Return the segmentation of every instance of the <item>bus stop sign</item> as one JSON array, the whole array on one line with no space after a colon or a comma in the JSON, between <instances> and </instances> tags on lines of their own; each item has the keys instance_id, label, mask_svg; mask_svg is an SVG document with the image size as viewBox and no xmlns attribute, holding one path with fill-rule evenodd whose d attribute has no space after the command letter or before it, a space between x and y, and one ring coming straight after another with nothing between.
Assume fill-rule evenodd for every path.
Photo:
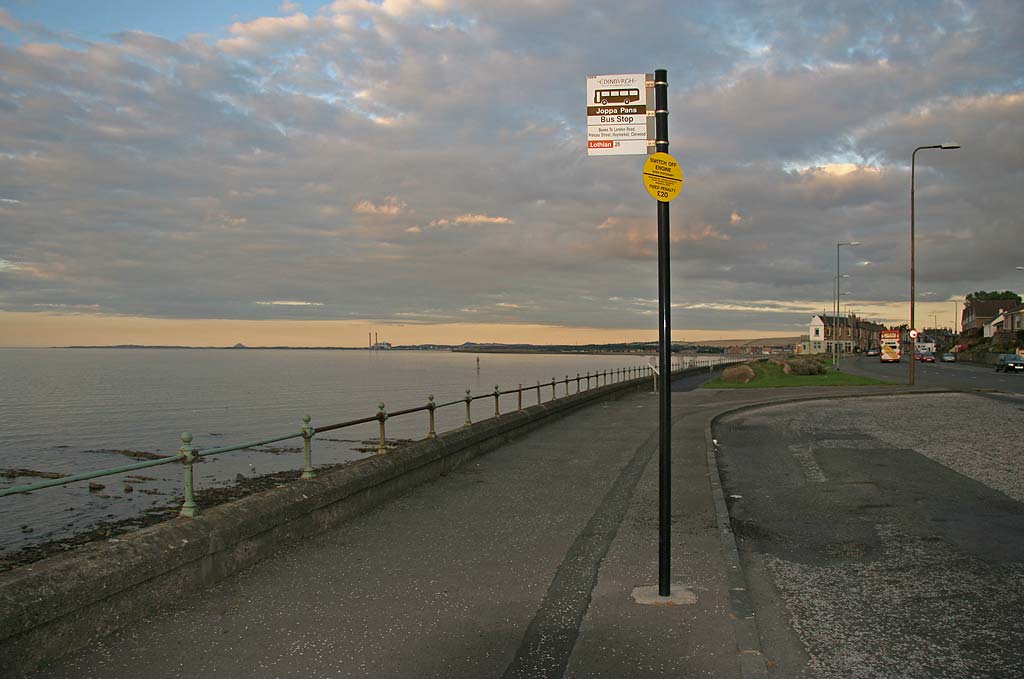
<instances>
[{"instance_id":1,"label":"bus stop sign","mask_svg":"<svg viewBox=\"0 0 1024 679\"><path fill-rule=\"evenodd\" d=\"M653 77L645 74L618 74L614 75L595 75L586 77L588 155L614 155L647 154L654 151L653 128L649 130L648 120L653 120L653 106L649 105L648 82L653 86Z\"/></svg>"}]
</instances>

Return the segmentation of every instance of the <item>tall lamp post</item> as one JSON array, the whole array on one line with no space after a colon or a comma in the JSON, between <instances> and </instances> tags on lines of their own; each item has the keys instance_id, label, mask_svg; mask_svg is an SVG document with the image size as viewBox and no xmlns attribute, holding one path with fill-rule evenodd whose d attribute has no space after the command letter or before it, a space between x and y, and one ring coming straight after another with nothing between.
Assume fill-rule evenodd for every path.
<instances>
[{"instance_id":1,"label":"tall lamp post","mask_svg":"<svg viewBox=\"0 0 1024 679\"><path fill-rule=\"evenodd\" d=\"M855 246L860 245L860 242L853 241L851 242L836 243L836 274L835 295L834 318L833 341L833 364L838 371L838 358L839 354L838 347L839 338L838 334L839 324L838 320L839 314L840 280L841 282L840 265L840 246Z\"/></svg>"},{"instance_id":2,"label":"tall lamp post","mask_svg":"<svg viewBox=\"0 0 1024 679\"><path fill-rule=\"evenodd\" d=\"M929 145L916 147L912 154L911 210L910 251L910 330L914 331L915 327L915 207L914 190L916 162L916 153L921 150L928 149L936 149L951 150L960 148L960 144L950 143L945 143L937 145ZM908 383L911 386L915 385L915 362L913 354L914 344L916 340L912 338L909 355L910 359Z\"/></svg>"}]
</instances>

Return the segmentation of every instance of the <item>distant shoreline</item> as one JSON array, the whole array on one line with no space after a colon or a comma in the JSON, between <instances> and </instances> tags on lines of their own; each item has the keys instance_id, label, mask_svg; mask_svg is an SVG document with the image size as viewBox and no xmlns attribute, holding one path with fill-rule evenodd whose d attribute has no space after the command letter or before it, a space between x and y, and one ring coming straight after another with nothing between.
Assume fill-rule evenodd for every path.
<instances>
[{"instance_id":1,"label":"distant shoreline","mask_svg":"<svg viewBox=\"0 0 1024 679\"><path fill-rule=\"evenodd\" d=\"M490 354L566 354L589 355L599 354L604 355L649 355L655 353L655 349L646 349L633 351L604 349L566 349L550 347L474 347L470 348L437 346L431 347L403 346L372 350L366 347L328 347L256 346L250 347L156 345L73 345L46 347L52 349L102 350L145 349L176 350L199 350L220 351L224 350L255 351L283 350L288 351L372 351L376 353L423 351L431 351L457 353Z\"/></svg>"},{"instance_id":2,"label":"distant shoreline","mask_svg":"<svg viewBox=\"0 0 1024 679\"><path fill-rule=\"evenodd\" d=\"M230 346L145 345L133 344L105 345L72 345L47 347L53 349L117 350L132 349L191 350L223 351L228 350L252 351L369 351L373 353L395 351L437 351L457 353L490 354L616 355L653 355L658 353L658 342L646 342L576 345L483 344L467 343L457 345L430 344L414 345L399 345L377 348L362 346L247 346L240 343ZM798 338L766 338L762 340L721 340L717 342L674 342L672 348L674 353L715 355L751 346L755 347L788 348Z\"/></svg>"}]
</instances>

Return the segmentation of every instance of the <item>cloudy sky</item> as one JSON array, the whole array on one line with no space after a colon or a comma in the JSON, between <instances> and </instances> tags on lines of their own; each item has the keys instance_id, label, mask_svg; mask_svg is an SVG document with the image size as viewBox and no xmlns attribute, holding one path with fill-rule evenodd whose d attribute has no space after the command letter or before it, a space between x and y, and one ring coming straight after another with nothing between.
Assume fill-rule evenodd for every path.
<instances>
[{"instance_id":1,"label":"cloudy sky","mask_svg":"<svg viewBox=\"0 0 1024 679\"><path fill-rule=\"evenodd\" d=\"M910 158L915 146L955 141L964 148L917 153L918 325L951 325L956 301L975 289L1024 289L1024 125L1024 6L1019 2L729 1L407 0L317 2L68 0L0 1L0 345L144 342L362 344L370 328L398 342L651 340L657 337L656 210L640 179L644 156L587 157L585 75L669 71L671 153L681 162L687 184L671 207L673 323L677 339L805 334L810 314L832 306L837 241L862 242L842 250L844 307L884 322L908 320Z\"/></svg>"}]
</instances>

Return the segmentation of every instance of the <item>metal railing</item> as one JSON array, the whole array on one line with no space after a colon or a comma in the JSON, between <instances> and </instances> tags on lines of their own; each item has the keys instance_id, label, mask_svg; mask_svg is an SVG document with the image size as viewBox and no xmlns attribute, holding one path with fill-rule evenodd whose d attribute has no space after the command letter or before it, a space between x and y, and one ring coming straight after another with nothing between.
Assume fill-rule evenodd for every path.
<instances>
[{"instance_id":1,"label":"metal railing","mask_svg":"<svg viewBox=\"0 0 1024 679\"><path fill-rule=\"evenodd\" d=\"M517 411L524 409L524 394L529 398L535 393L535 405L564 398L602 386L645 378L650 365L641 365L610 370L581 373L559 379L552 377L550 383L537 381L535 385L518 384L515 389L502 390L496 384L493 391L475 395L467 388L464 397L444 403L436 403L431 393L425 405L389 412L383 402L378 403L378 412L370 416L318 427L311 427L311 416L303 415L303 424L299 431L256 441L201 450L192 446L193 435L188 431L181 433L181 446L177 453L163 458L65 476L33 483L0 489L0 497L28 493L38 490L175 463L183 464L184 488L184 500L179 516L196 517L199 512L194 495L193 465L205 457L248 449L297 438L303 438L304 464L301 479L312 479L317 477L312 465L312 440L317 434L374 422L379 422L379 443L375 454L380 455L387 453L386 422L391 418L426 412L428 416L427 439L436 438L435 411L461 404L465 406L465 427L472 426L472 402L494 398L493 418L500 418L500 396L517 394ZM690 361L685 369L714 366L731 361L720 354ZM683 370L681 363L673 363L673 373ZM551 397L544 401L549 387Z\"/></svg>"}]
</instances>

